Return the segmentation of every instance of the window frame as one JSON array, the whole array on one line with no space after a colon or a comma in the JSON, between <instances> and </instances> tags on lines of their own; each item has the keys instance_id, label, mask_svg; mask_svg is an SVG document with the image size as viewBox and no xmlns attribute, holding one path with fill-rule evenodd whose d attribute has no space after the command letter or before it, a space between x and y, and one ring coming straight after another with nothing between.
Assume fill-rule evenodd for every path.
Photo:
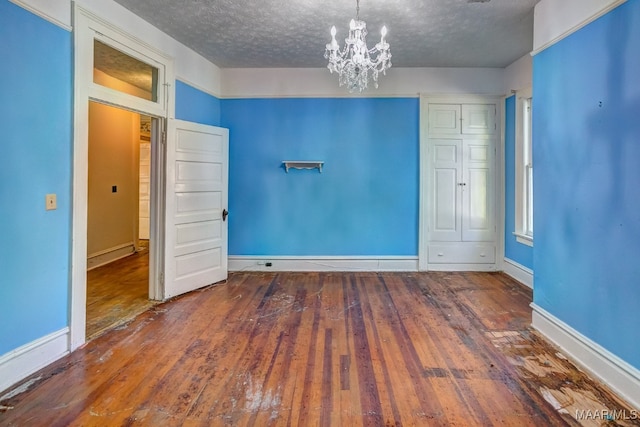
<instances>
[{"instance_id":1,"label":"window frame","mask_svg":"<svg viewBox=\"0 0 640 427\"><path fill-rule=\"evenodd\" d=\"M533 223L533 146L532 116L533 106L532 91L530 87L516 92L516 110L515 183L515 227L514 234L518 242L532 247L534 234Z\"/></svg>"}]
</instances>

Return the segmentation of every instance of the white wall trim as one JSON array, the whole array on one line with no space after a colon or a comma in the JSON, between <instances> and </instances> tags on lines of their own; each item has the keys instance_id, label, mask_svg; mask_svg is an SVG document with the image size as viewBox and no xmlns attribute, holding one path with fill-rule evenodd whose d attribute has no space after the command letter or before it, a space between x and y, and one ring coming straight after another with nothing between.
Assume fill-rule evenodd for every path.
<instances>
[{"instance_id":1,"label":"white wall trim","mask_svg":"<svg viewBox=\"0 0 640 427\"><path fill-rule=\"evenodd\" d=\"M325 68L230 68L221 70L221 78L222 92L220 98L326 98L355 98L359 97L370 98L414 97L421 93L461 94L476 93L491 95L503 95L504 68L391 68L385 76L381 76L379 89L370 88L362 93L350 94L345 87L339 87L337 75L331 73Z\"/></svg>"},{"instance_id":2,"label":"white wall trim","mask_svg":"<svg viewBox=\"0 0 640 427\"><path fill-rule=\"evenodd\" d=\"M88 255L87 264L87 270L89 270L105 265L128 256L135 252L135 246L133 242L129 242L129 243L118 245L117 246L93 253Z\"/></svg>"},{"instance_id":3,"label":"white wall trim","mask_svg":"<svg viewBox=\"0 0 640 427\"><path fill-rule=\"evenodd\" d=\"M60 2L52 2L48 0L45 2L40 1L38 5L34 4L34 0L8 0L11 2L34 14L59 27L68 31L72 31L72 28L70 24L71 16L70 1Z\"/></svg>"},{"instance_id":4,"label":"white wall trim","mask_svg":"<svg viewBox=\"0 0 640 427\"><path fill-rule=\"evenodd\" d=\"M316 93L283 94L261 95L253 95L249 94L241 95L230 95L220 96L219 99L226 99L230 100L239 99L306 99L304 98L313 99L342 99L340 98L351 99L361 98L365 99L388 98L420 98L418 93L405 94L387 93L364 92L362 93L321 93Z\"/></svg>"},{"instance_id":5,"label":"white wall trim","mask_svg":"<svg viewBox=\"0 0 640 427\"><path fill-rule=\"evenodd\" d=\"M175 78L176 81L180 80L179 81L192 87L200 91L216 98L221 99L220 94L213 91L213 90L205 88L205 87L199 84L194 82L187 77L182 76L180 75L176 75Z\"/></svg>"},{"instance_id":6,"label":"white wall trim","mask_svg":"<svg viewBox=\"0 0 640 427\"><path fill-rule=\"evenodd\" d=\"M524 88L532 86L532 64L533 60L531 54L528 53L505 68L504 88L505 98L507 98L513 94L513 91L520 90Z\"/></svg>"},{"instance_id":7,"label":"white wall trim","mask_svg":"<svg viewBox=\"0 0 640 427\"><path fill-rule=\"evenodd\" d=\"M533 270L530 269L510 259L505 257L503 261L503 272L513 278L530 288L533 289Z\"/></svg>"},{"instance_id":8,"label":"white wall trim","mask_svg":"<svg viewBox=\"0 0 640 427\"><path fill-rule=\"evenodd\" d=\"M532 302L532 326L560 348L571 359L605 384L635 408L640 408L640 371L631 365L574 329L537 305Z\"/></svg>"},{"instance_id":9,"label":"white wall trim","mask_svg":"<svg viewBox=\"0 0 640 427\"><path fill-rule=\"evenodd\" d=\"M486 264L464 263L453 263L449 264L445 263L428 263L426 270L429 271L460 272L493 272L498 270L496 264Z\"/></svg>"},{"instance_id":10,"label":"white wall trim","mask_svg":"<svg viewBox=\"0 0 640 427\"><path fill-rule=\"evenodd\" d=\"M69 353L68 349L69 335L69 327L65 328L47 335L0 356L0 391L4 391L26 377Z\"/></svg>"},{"instance_id":11,"label":"white wall trim","mask_svg":"<svg viewBox=\"0 0 640 427\"><path fill-rule=\"evenodd\" d=\"M541 1L536 5L534 15L534 49L531 53L532 57L555 44L589 24L627 1L628 0L591 0L587 2L583 0L574 0L570 2L566 0L562 0L563 3L552 3L553 0ZM567 23L573 18L576 23Z\"/></svg>"},{"instance_id":12,"label":"white wall trim","mask_svg":"<svg viewBox=\"0 0 640 427\"><path fill-rule=\"evenodd\" d=\"M236 256L228 257L228 265L229 271L290 271L295 272L316 271L418 271L418 258L414 256L300 256ZM273 264L269 267L265 266L268 262Z\"/></svg>"}]
</instances>

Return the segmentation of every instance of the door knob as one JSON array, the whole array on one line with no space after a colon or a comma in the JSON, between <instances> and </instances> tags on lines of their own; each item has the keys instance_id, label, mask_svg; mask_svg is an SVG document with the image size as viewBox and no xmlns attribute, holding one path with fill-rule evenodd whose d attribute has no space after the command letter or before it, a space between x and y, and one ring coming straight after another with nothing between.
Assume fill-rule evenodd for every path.
<instances>
[{"instance_id":1,"label":"door knob","mask_svg":"<svg viewBox=\"0 0 640 427\"><path fill-rule=\"evenodd\" d=\"M226 219L229 213L226 209L223 209L222 214L222 220L225 221L226 221Z\"/></svg>"}]
</instances>

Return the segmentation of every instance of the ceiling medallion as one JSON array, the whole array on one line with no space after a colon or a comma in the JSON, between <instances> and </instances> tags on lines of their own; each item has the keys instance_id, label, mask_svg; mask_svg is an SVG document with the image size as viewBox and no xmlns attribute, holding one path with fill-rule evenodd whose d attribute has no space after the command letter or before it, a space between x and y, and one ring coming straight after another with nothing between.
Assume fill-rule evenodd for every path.
<instances>
[{"instance_id":1,"label":"ceiling medallion","mask_svg":"<svg viewBox=\"0 0 640 427\"><path fill-rule=\"evenodd\" d=\"M331 31L332 41L326 45L324 57L329 60L327 67L331 73L338 72L340 86L346 85L351 93L356 91L361 92L366 89L370 80L378 89L378 73L386 74L386 70L392 66L389 45L385 40L387 30L386 26L381 27L381 40L372 49L368 49L366 42L366 23L359 18L359 0L356 0L356 19L350 21L349 35L345 40L344 49L340 49L335 37L336 33L336 27L332 26Z\"/></svg>"}]
</instances>

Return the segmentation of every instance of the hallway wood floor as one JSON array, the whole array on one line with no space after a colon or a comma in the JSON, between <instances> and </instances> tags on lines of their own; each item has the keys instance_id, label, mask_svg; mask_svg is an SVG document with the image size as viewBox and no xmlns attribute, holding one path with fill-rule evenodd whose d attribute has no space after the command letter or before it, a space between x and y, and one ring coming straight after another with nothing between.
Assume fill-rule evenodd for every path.
<instances>
[{"instance_id":1,"label":"hallway wood floor","mask_svg":"<svg viewBox=\"0 0 640 427\"><path fill-rule=\"evenodd\" d=\"M445 426L544 426L577 425L576 409L624 409L620 402L604 388L588 378L529 328L531 291L500 273L232 273L227 282L196 291L152 308L125 326L106 333L35 375L21 387L26 390L0 402L7 409L0 413L0 425L95 426L116 425L183 426ZM564 408L558 412L547 400Z\"/></svg>"},{"instance_id":2,"label":"hallway wood floor","mask_svg":"<svg viewBox=\"0 0 640 427\"><path fill-rule=\"evenodd\" d=\"M146 245L144 250L87 272L87 290L86 327L87 339L93 339L106 331L131 320L157 303L157 302L149 300L149 252Z\"/></svg>"}]
</instances>

